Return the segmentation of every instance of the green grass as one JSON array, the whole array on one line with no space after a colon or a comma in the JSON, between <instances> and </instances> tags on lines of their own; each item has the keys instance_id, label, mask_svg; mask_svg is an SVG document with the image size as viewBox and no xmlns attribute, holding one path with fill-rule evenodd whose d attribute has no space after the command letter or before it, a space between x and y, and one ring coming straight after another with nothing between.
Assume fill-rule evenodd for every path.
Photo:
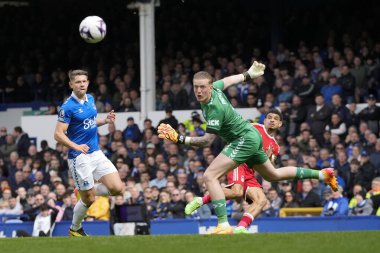
<instances>
[{"instance_id":1,"label":"green grass","mask_svg":"<svg viewBox=\"0 0 380 253\"><path fill-rule=\"evenodd\" d=\"M326 253L330 252L339 253L364 253L379 252L380 246L380 231L367 231L365 232L332 232L310 233L265 233L249 235L222 235L218 236L198 235L154 236L97 237L79 238L60 237L46 238L8 238L0 239L0 252L13 253L67 253L71 252L90 253L134 253L145 252L149 253L172 252L184 253L188 252L197 253L207 253L214 252L221 253L225 252L232 253L242 253L246 252L255 253L295 253L299 252L306 253Z\"/></svg>"}]
</instances>

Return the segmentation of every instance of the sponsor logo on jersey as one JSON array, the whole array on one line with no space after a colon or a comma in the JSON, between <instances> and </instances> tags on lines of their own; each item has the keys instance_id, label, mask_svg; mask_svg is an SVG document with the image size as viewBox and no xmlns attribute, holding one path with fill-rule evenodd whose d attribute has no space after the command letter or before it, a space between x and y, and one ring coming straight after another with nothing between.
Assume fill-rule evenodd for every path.
<instances>
[{"instance_id":1,"label":"sponsor logo on jersey","mask_svg":"<svg viewBox=\"0 0 380 253\"><path fill-rule=\"evenodd\" d=\"M212 126L218 126L221 124L219 122L221 121L217 120L208 120L207 125Z\"/></svg>"},{"instance_id":2,"label":"sponsor logo on jersey","mask_svg":"<svg viewBox=\"0 0 380 253\"><path fill-rule=\"evenodd\" d=\"M96 123L95 117L91 118L88 118L83 121L84 127L84 129L89 129L91 126L91 128L95 127Z\"/></svg>"},{"instance_id":3,"label":"sponsor logo on jersey","mask_svg":"<svg viewBox=\"0 0 380 253\"><path fill-rule=\"evenodd\" d=\"M78 113L82 113L83 111L83 109L79 108L78 111Z\"/></svg>"}]
</instances>

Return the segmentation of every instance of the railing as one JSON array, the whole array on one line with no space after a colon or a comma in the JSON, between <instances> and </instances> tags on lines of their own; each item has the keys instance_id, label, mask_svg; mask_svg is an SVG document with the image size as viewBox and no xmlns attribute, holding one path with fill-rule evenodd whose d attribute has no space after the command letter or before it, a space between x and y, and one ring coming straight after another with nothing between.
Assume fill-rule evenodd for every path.
<instances>
[{"instance_id":1,"label":"railing","mask_svg":"<svg viewBox=\"0 0 380 253\"><path fill-rule=\"evenodd\" d=\"M302 207L298 208L281 208L279 212L279 216L281 217L296 216L320 216L323 210L323 208L321 207Z\"/></svg>"}]
</instances>

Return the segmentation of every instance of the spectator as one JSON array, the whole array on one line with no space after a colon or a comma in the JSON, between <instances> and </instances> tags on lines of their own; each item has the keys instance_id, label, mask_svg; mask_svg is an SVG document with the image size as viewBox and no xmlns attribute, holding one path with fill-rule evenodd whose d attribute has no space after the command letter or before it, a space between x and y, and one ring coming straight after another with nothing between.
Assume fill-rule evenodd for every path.
<instances>
[{"instance_id":1,"label":"spectator","mask_svg":"<svg viewBox=\"0 0 380 253\"><path fill-rule=\"evenodd\" d=\"M275 101L274 106L278 106L280 102L284 102L289 103L291 100L294 94L294 93L291 89L290 84L285 82L282 86L282 91L277 97Z\"/></svg>"},{"instance_id":2,"label":"spectator","mask_svg":"<svg viewBox=\"0 0 380 253\"><path fill-rule=\"evenodd\" d=\"M367 192L366 197L366 198L370 198L374 196L380 195L380 177L377 177L373 179L371 183L371 187L369 191Z\"/></svg>"},{"instance_id":3,"label":"spectator","mask_svg":"<svg viewBox=\"0 0 380 253\"><path fill-rule=\"evenodd\" d=\"M159 189L166 187L167 183L167 179L165 177L165 171L164 171L160 169L156 171L156 178L150 181L150 187L157 187Z\"/></svg>"},{"instance_id":4,"label":"spectator","mask_svg":"<svg viewBox=\"0 0 380 253\"><path fill-rule=\"evenodd\" d=\"M331 106L333 115L335 113L339 115L340 116L342 121L348 124L348 128L351 124L347 121L350 119L349 114L349 110L346 106L342 104L342 99L341 95L337 94L336 94L332 96L332 104Z\"/></svg>"},{"instance_id":5,"label":"spectator","mask_svg":"<svg viewBox=\"0 0 380 253\"><path fill-rule=\"evenodd\" d=\"M302 102L302 105L306 108L311 105L313 104L314 97L317 90L314 84L310 82L312 81L311 80L309 76L305 76L302 78L302 82L301 84L297 90L297 95L301 98Z\"/></svg>"},{"instance_id":6,"label":"spectator","mask_svg":"<svg viewBox=\"0 0 380 253\"><path fill-rule=\"evenodd\" d=\"M319 180L317 179L311 179L312 187L313 187L312 191L316 193L320 198L321 199L323 199L323 195L326 187L326 185Z\"/></svg>"},{"instance_id":7,"label":"spectator","mask_svg":"<svg viewBox=\"0 0 380 253\"><path fill-rule=\"evenodd\" d=\"M340 115L336 113L333 113L331 116L331 123L330 123L326 126L326 130L329 130L332 134L336 134L337 135L343 140L343 138L346 134L347 129L346 126L346 125L342 120Z\"/></svg>"},{"instance_id":8,"label":"spectator","mask_svg":"<svg viewBox=\"0 0 380 253\"><path fill-rule=\"evenodd\" d=\"M4 208L0 208L0 214L9 214L18 215L23 213L22 207L19 202L18 202L16 198L12 197L8 199L8 205Z\"/></svg>"},{"instance_id":9,"label":"spectator","mask_svg":"<svg viewBox=\"0 0 380 253\"><path fill-rule=\"evenodd\" d=\"M165 115L165 119L161 120L158 124L158 127L161 124L168 124L174 128L172 129L177 129L178 127L178 121L174 115L173 117L173 111L171 107L169 107L165 109L166 114Z\"/></svg>"},{"instance_id":10,"label":"spectator","mask_svg":"<svg viewBox=\"0 0 380 253\"><path fill-rule=\"evenodd\" d=\"M175 109L180 110L186 109L189 107L188 104L188 95L186 91L180 86L180 83L176 82L174 82L171 86L171 88L169 94L170 99L170 103Z\"/></svg>"},{"instance_id":11,"label":"spectator","mask_svg":"<svg viewBox=\"0 0 380 253\"><path fill-rule=\"evenodd\" d=\"M141 133L139 128L137 124L135 124L134 119L133 117L128 117L127 122L127 126L123 131L123 138L126 140L139 141L141 137Z\"/></svg>"},{"instance_id":12,"label":"spectator","mask_svg":"<svg viewBox=\"0 0 380 253\"><path fill-rule=\"evenodd\" d=\"M54 226L55 221L58 213L58 210L46 204L42 204L39 208L40 211L36 217L34 223L32 236L37 237L42 237L51 236L53 232Z\"/></svg>"},{"instance_id":13,"label":"spectator","mask_svg":"<svg viewBox=\"0 0 380 253\"><path fill-rule=\"evenodd\" d=\"M64 212L63 215L62 220L67 220L71 221L73 217L74 212L74 208L78 200L74 193L71 194L67 193L66 193L63 198L64 205L63 203Z\"/></svg>"},{"instance_id":14,"label":"spectator","mask_svg":"<svg viewBox=\"0 0 380 253\"><path fill-rule=\"evenodd\" d=\"M271 204L269 200L267 200L267 203L263 209L260 215L258 216L261 217L274 217L278 216L278 214L275 209L271 206Z\"/></svg>"},{"instance_id":15,"label":"spectator","mask_svg":"<svg viewBox=\"0 0 380 253\"><path fill-rule=\"evenodd\" d=\"M273 209L279 209L282 203L282 199L280 198L276 189L274 188L270 188L267 195L268 199L270 202Z\"/></svg>"},{"instance_id":16,"label":"spectator","mask_svg":"<svg viewBox=\"0 0 380 253\"><path fill-rule=\"evenodd\" d=\"M350 69L348 65L343 65L341 69L341 75L338 80L338 83L340 83L342 87L343 91L342 96L345 100L345 102L351 101L355 101L355 95L356 85L354 76L350 73Z\"/></svg>"},{"instance_id":17,"label":"spectator","mask_svg":"<svg viewBox=\"0 0 380 253\"><path fill-rule=\"evenodd\" d=\"M110 220L110 207L109 198L104 196L96 196L95 200L89 208L88 208L87 212L87 216L86 220Z\"/></svg>"},{"instance_id":18,"label":"spectator","mask_svg":"<svg viewBox=\"0 0 380 253\"><path fill-rule=\"evenodd\" d=\"M362 60L359 56L355 56L353 61L354 65L352 69L350 71L352 75L355 79L356 88L355 93L355 100L359 102L361 101L361 97L363 97L366 93L367 88L368 90L367 83L367 75L365 66L363 66L362 61Z\"/></svg>"},{"instance_id":19,"label":"spectator","mask_svg":"<svg viewBox=\"0 0 380 253\"><path fill-rule=\"evenodd\" d=\"M5 138L5 143L0 146L0 153L7 159L10 155L12 152L17 151L17 146L12 135L6 135Z\"/></svg>"},{"instance_id":20,"label":"spectator","mask_svg":"<svg viewBox=\"0 0 380 253\"><path fill-rule=\"evenodd\" d=\"M307 112L307 108L306 107L301 105L301 99L299 96L295 95L292 99L292 105L290 110L289 125L289 130L288 134L291 135L298 135L301 123L305 121L306 119Z\"/></svg>"},{"instance_id":21,"label":"spectator","mask_svg":"<svg viewBox=\"0 0 380 253\"><path fill-rule=\"evenodd\" d=\"M317 139L318 143L321 145L323 141L323 133L327 124L328 119L330 118L331 114L330 108L324 103L324 98L321 94L317 94L319 95L316 95L315 100L316 106L311 107L308 113L308 121L311 127L311 131L313 136Z\"/></svg>"},{"instance_id":22,"label":"spectator","mask_svg":"<svg viewBox=\"0 0 380 253\"><path fill-rule=\"evenodd\" d=\"M38 194L34 197L28 198L28 206L27 204L24 208L24 214L28 215L29 219L30 220L34 220L39 213L40 211L40 207L44 204L46 204L45 198L40 194Z\"/></svg>"},{"instance_id":23,"label":"spectator","mask_svg":"<svg viewBox=\"0 0 380 253\"><path fill-rule=\"evenodd\" d=\"M369 129L374 133L379 133L380 127L379 129L380 109L376 104L376 99L374 95L370 93L367 98L368 107L364 108L359 114L360 119L364 120L369 123L368 124Z\"/></svg>"},{"instance_id":24,"label":"spectator","mask_svg":"<svg viewBox=\"0 0 380 253\"><path fill-rule=\"evenodd\" d=\"M154 216L156 212L157 206L157 202L154 198L153 195L153 191L151 187L148 187L144 189L144 203L146 207L148 219L152 219Z\"/></svg>"},{"instance_id":25,"label":"spectator","mask_svg":"<svg viewBox=\"0 0 380 253\"><path fill-rule=\"evenodd\" d=\"M7 128L5 127L0 127L0 147L5 144L7 143L6 140L7 132Z\"/></svg>"},{"instance_id":26,"label":"spectator","mask_svg":"<svg viewBox=\"0 0 380 253\"><path fill-rule=\"evenodd\" d=\"M376 143L375 147L375 151L374 152L370 154L370 162L374 167L376 170L376 175L380 176L380 140L377 140Z\"/></svg>"},{"instance_id":27,"label":"spectator","mask_svg":"<svg viewBox=\"0 0 380 253\"><path fill-rule=\"evenodd\" d=\"M26 157L27 155L28 149L30 145L30 140L28 134L24 132L20 126L16 126L18 127L15 127L13 132L12 135L15 139L16 144L17 146L17 150L18 154L22 157Z\"/></svg>"},{"instance_id":28,"label":"spectator","mask_svg":"<svg viewBox=\"0 0 380 253\"><path fill-rule=\"evenodd\" d=\"M162 190L159 195L159 200L157 204L157 218L161 219L165 219L171 217L169 213L170 201L170 197L169 193L165 190Z\"/></svg>"},{"instance_id":29,"label":"spectator","mask_svg":"<svg viewBox=\"0 0 380 253\"><path fill-rule=\"evenodd\" d=\"M334 75L330 75L329 79L329 83L325 85L321 88L321 94L324 96L325 102L328 105L332 105L332 97L335 95L342 95L343 90L342 89L341 85L337 82L337 77Z\"/></svg>"},{"instance_id":30,"label":"spectator","mask_svg":"<svg viewBox=\"0 0 380 253\"><path fill-rule=\"evenodd\" d=\"M316 193L312 191L312 185L310 180L304 180L302 183L302 192L298 193L298 200L300 204L300 207L319 207L321 206L321 202L320 198Z\"/></svg>"},{"instance_id":31,"label":"spectator","mask_svg":"<svg viewBox=\"0 0 380 253\"><path fill-rule=\"evenodd\" d=\"M180 192L178 189L174 189L171 193L171 200L168 210L173 218L185 218L184 209L185 211L185 204L182 200L181 197Z\"/></svg>"},{"instance_id":32,"label":"spectator","mask_svg":"<svg viewBox=\"0 0 380 253\"><path fill-rule=\"evenodd\" d=\"M283 196L283 200L281 206L281 208L294 208L299 207L299 205L296 200L295 197L295 193L291 191L286 191Z\"/></svg>"},{"instance_id":33,"label":"spectator","mask_svg":"<svg viewBox=\"0 0 380 253\"><path fill-rule=\"evenodd\" d=\"M320 170L321 169L328 167L334 167L335 165L335 159L329 155L331 154L330 153L328 149L324 148L320 150L320 160L319 158L317 162L317 166ZM324 164L326 165L325 167Z\"/></svg>"},{"instance_id":34,"label":"spectator","mask_svg":"<svg viewBox=\"0 0 380 253\"><path fill-rule=\"evenodd\" d=\"M357 205L351 209L349 211L348 215L353 216L364 216L371 215L373 211L372 202L372 200L370 199L366 199L365 197L366 193L364 191L360 191L355 194L354 197L356 199Z\"/></svg>"},{"instance_id":35,"label":"spectator","mask_svg":"<svg viewBox=\"0 0 380 253\"><path fill-rule=\"evenodd\" d=\"M338 186L338 191L336 192L332 192L332 196L324 206L321 216L343 216L348 215L348 200L344 197L342 196L343 188L340 186Z\"/></svg>"}]
</instances>

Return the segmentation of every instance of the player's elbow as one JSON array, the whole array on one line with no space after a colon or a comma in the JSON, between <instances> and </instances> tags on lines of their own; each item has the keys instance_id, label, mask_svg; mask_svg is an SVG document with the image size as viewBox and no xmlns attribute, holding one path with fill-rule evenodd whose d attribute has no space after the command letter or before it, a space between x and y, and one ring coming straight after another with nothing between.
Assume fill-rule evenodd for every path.
<instances>
[{"instance_id":1,"label":"player's elbow","mask_svg":"<svg viewBox=\"0 0 380 253\"><path fill-rule=\"evenodd\" d=\"M55 131L54 134L54 138L58 143L59 141L59 135L57 131Z\"/></svg>"}]
</instances>

